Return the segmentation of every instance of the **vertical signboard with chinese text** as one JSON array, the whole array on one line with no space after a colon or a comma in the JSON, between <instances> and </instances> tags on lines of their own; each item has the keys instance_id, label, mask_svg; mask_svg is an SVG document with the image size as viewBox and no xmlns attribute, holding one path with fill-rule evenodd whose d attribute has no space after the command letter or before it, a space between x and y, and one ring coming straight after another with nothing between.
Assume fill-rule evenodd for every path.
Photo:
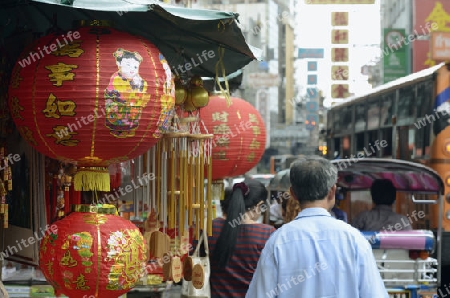
<instances>
[{"instance_id":1,"label":"vertical signboard with chinese text","mask_svg":"<svg viewBox=\"0 0 450 298\"><path fill-rule=\"evenodd\" d=\"M332 28L331 33L331 42L332 46L331 51L331 59L332 63L331 70L331 78L332 82L331 89L331 98L346 98L349 94L349 86L348 82L349 76L349 68L348 64L349 58L349 39L348 20L349 12L331 12L331 19Z\"/></svg>"}]
</instances>

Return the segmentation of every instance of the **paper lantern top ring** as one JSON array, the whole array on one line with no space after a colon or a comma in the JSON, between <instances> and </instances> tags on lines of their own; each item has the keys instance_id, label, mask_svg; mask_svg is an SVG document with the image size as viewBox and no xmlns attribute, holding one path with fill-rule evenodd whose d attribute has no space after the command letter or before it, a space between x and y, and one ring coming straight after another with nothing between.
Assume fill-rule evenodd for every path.
<instances>
[{"instance_id":1,"label":"paper lantern top ring","mask_svg":"<svg viewBox=\"0 0 450 298\"><path fill-rule=\"evenodd\" d=\"M21 54L14 67L9 88L9 104L13 119L19 132L26 141L42 154L58 160L74 163L80 166L94 166L99 167L128 160L141 155L154 145L168 128L174 114L175 94L175 86L169 64L155 45L141 38L107 27L83 27L75 31L69 31L62 35L48 35L36 41ZM115 146L119 140L121 146Z\"/></svg>"}]
</instances>

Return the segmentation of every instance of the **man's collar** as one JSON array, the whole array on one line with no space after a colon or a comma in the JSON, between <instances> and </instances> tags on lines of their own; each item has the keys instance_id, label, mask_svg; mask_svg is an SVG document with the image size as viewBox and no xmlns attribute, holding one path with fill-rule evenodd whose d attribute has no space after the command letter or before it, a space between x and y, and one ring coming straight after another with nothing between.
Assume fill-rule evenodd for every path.
<instances>
[{"instance_id":1,"label":"man's collar","mask_svg":"<svg viewBox=\"0 0 450 298\"><path fill-rule=\"evenodd\" d=\"M304 217L317 216L331 216L331 215L325 208L317 207L308 207L310 208L306 208L301 211L296 218L296 219Z\"/></svg>"}]
</instances>

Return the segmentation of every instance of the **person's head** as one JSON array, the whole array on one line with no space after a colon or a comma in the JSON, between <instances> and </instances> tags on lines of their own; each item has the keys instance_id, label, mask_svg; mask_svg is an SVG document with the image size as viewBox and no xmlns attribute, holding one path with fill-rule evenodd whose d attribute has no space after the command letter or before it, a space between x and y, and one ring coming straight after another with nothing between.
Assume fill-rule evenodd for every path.
<instances>
[{"instance_id":1,"label":"person's head","mask_svg":"<svg viewBox=\"0 0 450 298\"><path fill-rule=\"evenodd\" d=\"M387 179L377 179L372 183L370 191L372 198L373 203L376 205L386 205L391 206L395 202L396 196L396 189L391 180Z\"/></svg>"},{"instance_id":2,"label":"person's head","mask_svg":"<svg viewBox=\"0 0 450 298\"><path fill-rule=\"evenodd\" d=\"M314 207L322 207L328 210L331 210L335 203L335 196L337 177L337 169L327 159L317 156L305 156L298 159L291 164L290 171L291 195L299 201L301 208Z\"/></svg>"},{"instance_id":3,"label":"person's head","mask_svg":"<svg viewBox=\"0 0 450 298\"><path fill-rule=\"evenodd\" d=\"M227 214L227 211L233 190L231 187L227 187L224 191L224 197L221 201L220 199L220 205L222 213L222 217L224 217L225 218Z\"/></svg>"},{"instance_id":4,"label":"person's head","mask_svg":"<svg viewBox=\"0 0 450 298\"><path fill-rule=\"evenodd\" d=\"M141 55L136 52L132 52L119 48L113 54L116 59L116 63L122 76L128 79L132 79L139 74L139 68L141 63L143 59Z\"/></svg>"},{"instance_id":5,"label":"person's head","mask_svg":"<svg viewBox=\"0 0 450 298\"><path fill-rule=\"evenodd\" d=\"M224 268L233 254L237 239L241 226L245 220L255 220L260 217L262 212L268 207L263 204L267 198L268 192L264 185L259 181L252 179L245 179L243 182L234 184L226 214L226 219L216 243L214 252L211 256L217 260L219 267Z\"/></svg>"}]
</instances>

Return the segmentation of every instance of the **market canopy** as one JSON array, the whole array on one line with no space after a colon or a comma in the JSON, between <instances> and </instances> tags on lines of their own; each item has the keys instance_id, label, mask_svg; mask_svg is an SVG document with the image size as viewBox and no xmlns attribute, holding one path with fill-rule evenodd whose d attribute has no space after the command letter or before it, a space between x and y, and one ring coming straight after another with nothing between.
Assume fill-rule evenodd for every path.
<instances>
[{"instance_id":1,"label":"market canopy","mask_svg":"<svg viewBox=\"0 0 450 298\"><path fill-rule=\"evenodd\" d=\"M9 43L17 43L19 36L23 37L22 43L30 42L30 37L36 38L36 33L45 35L56 30L66 31L74 29L74 22L80 21L105 20L111 21L113 28L146 38L156 45L172 67L180 73L187 62L193 66L190 72L203 77L213 77L233 74L255 59L259 59L261 51L247 44L241 30L238 25L238 14L230 12L200 9L193 9L168 5L161 2L132 0L19 0L2 1L0 12L0 35L3 46Z\"/></svg>"}]
</instances>

